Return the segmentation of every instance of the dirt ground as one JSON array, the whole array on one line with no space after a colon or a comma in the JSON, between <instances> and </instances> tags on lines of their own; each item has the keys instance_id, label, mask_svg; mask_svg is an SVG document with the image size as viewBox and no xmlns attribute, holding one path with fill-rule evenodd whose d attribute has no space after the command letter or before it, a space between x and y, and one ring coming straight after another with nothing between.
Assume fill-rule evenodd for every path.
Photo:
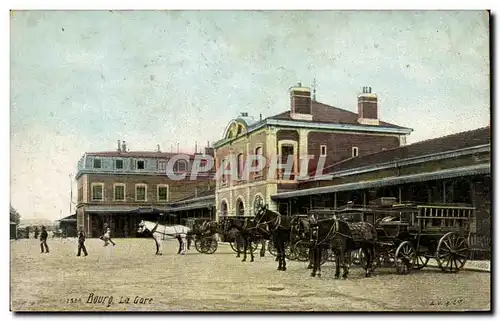
<instances>
[{"instance_id":1,"label":"dirt ground","mask_svg":"<svg viewBox=\"0 0 500 321\"><path fill-rule=\"evenodd\" d=\"M103 242L97 239L87 240L88 257L76 257L77 239L49 239L50 254L41 254L38 240L11 241L11 310L16 311L97 311L299 311L373 311L490 310L490 273L465 271L455 274L445 274L434 268L427 268L405 276L397 275L394 269L386 268L378 270L377 276L365 279L361 268L352 268L349 280L334 280L334 263L328 262L324 265L322 278L311 278L304 262L288 261L287 272L277 271L277 262L267 252L264 258L256 256L255 262L241 262L227 244L220 244L218 250L212 255L198 254L193 247L186 256L176 255L178 243L174 241L164 241L164 256L154 256L155 248L153 239L116 239L117 246L102 247ZM88 303L90 295L97 301L105 302Z\"/></svg>"}]
</instances>

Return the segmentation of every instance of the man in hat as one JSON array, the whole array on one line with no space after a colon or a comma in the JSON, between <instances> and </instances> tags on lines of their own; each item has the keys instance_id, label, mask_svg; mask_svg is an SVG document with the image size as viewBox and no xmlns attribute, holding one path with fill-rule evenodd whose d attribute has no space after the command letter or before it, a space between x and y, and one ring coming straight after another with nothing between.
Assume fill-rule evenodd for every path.
<instances>
[{"instance_id":1,"label":"man in hat","mask_svg":"<svg viewBox=\"0 0 500 321\"><path fill-rule=\"evenodd\" d=\"M85 234L82 226L80 229L78 235L78 251L77 256L81 256L81 251L83 250L84 255L87 256L88 254L84 242L85 244Z\"/></svg>"},{"instance_id":2,"label":"man in hat","mask_svg":"<svg viewBox=\"0 0 500 321\"><path fill-rule=\"evenodd\" d=\"M104 232L103 236L99 237L105 242L104 246L107 246L108 244L108 240L114 246L116 245L111 238L111 231L107 223L105 223L104 226ZM107 237L103 237L106 235L107 233Z\"/></svg>"},{"instance_id":3,"label":"man in hat","mask_svg":"<svg viewBox=\"0 0 500 321\"><path fill-rule=\"evenodd\" d=\"M49 249L47 243L46 243L48 235L48 234L44 225L41 226L40 243L41 249L41 253L44 253L44 249L46 254L49 253Z\"/></svg>"}]
</instances>

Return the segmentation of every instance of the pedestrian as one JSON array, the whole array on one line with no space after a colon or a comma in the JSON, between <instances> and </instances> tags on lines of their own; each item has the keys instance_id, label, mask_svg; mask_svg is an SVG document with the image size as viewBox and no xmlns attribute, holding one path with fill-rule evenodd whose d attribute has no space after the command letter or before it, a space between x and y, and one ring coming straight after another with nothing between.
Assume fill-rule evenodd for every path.
<instances>
[{"instance_id":1,"label":"pedestrian","mask_svg":"<svg viewBox=\"0 0 500 321\"><path fill-rule=\"evenodd\" d=\"M100 239L104 241L104 246L107 246L108 244L108 240L114 246L116 245L111 238L111 231L107 223L105 223L104 226L104 232Z\"/></svg>"},{"instance_id":2,"label":"pedestrian","mask_svg":"<svg viewBox=\"0 0 500 321\"><path fill-rule=\"evenodd\" d=\"M84 255L87 256L88 254L84 242L85 244L85 234L82 226L80 229L78 235L78 251L77 256L81 256L81 251L83 251Z\"/></svg>"},{"instance_id":3,"label":"pedestrian","mask_svg":"<svg viewBox=\"0 0 500 321\"><path fill-rule=\"evenodd\" d=\"M46 230L45 226L42 225L41 228L40 239L41 253L44 253L44 249L45 249L45 253L49 253L49 248L47 244L47 240L48 234ZM36 232L34 233L38 234L38 232Z\"/></svg>"},{"instance_id":4,"label":"pedestrian","mask_svg":"<svg viewBox=\"0 0 500 321\"><path fill-rule=\"evenodd\" d=\"M39 233L39 231L38 226L35 226L34 231L34 238L37 239L38 239Z\"/></svg>"}]
</instances>

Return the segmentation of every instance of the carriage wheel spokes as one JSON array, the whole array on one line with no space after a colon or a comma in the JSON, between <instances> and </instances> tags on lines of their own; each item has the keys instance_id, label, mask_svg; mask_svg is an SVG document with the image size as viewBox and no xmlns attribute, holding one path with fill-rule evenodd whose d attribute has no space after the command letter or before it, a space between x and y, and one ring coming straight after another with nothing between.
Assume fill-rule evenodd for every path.
<instances>
[{"instance_id":1,"label":"carriage wheel spokes","mask_svg":"<svg viewBox=\"0 0 500 321\"><path fill-rule=\"evenodd\" d=\"M238 251L236 241L231 241L230 243L229 241L230 247L231 247L233 251L237 253Z\"/></svg>"},{"instance_id":2,"label":"carriage wheel spokes","mask_svg":"<svg viewBox=\"0 0 500 321\"><path fill-rule=\"evenodd\" d=\"M203 239L197 238L195 240L195 249L200 253L204 253L203 251L203 247L202 240Z\"/></svg>"},{"instance_id":3,"label":"carriage wheel spokes","mask_svg":"<svg viewBox=\"0 0 500 321\"><path fill-rule=\"evenodd\" d=\"M277 256L277 252L276 247L275 247L273 242L271 241L269 241L268 244L268 251L271 255L276 256Z\"/></svg>"},{"instance_id":4,"label":"carriage wheel spokes","mask_svg":"<svg viewBox=\"0 0 500 321\"><path fill-rule=\"evenodd\" d=\"M297 241L293 246L293 250L296 256L296 260L297 260L301 262L305 262L309 261L309 245L307 241Z\"/></svg>"},{"instance_id":5,"label":"carriage wheel spokes","mask_svg":"<svg viewBox=\"0 0 500 321\"><path fill-rule=\"evenodd\" d=\"M395 262L396 270L398 274L408 274L412 270L416 257L416 252L411 242L407 241L403 241L398 247L395 253Z\"/></svg>"},{"instance_id":6,"label":"carriage wheel spokes","mask_svg":"<svg viewBox=\"0 0 500 321\"><path fill-rule=\"evenodd\" d=\"M203 242L204 244L204 253L207 254L212 254L217 250L218 246L218 242L212 237L206 237Z\"/></svg>"},{"instance_id":7,"label":"carriage wheel spokes","mask_svg":"<svg viewBox=\"0 0 500 321\"><path fill-rule=\"evenodd\" d=\"M457 273L464 266L467 261L468 256L469 252L469 248L468 243L466 239L453 232L449 232L442 237L439 242L436 251L435 258L438 264L442 271L452 273Z\"/></svg>"},{"instance_id":8,"label":"carriage wheel spokes","mask_svg":"<svg viewBox=\"0 0 500 321\"><path fill-rule=\"evenodd\" d=\"M425 267L429 261L429 259L430 259L428 254L419 254L421 253L417 254L415 261L414 269L418 269L419 270Z\"/></svg>"}]
</instances>

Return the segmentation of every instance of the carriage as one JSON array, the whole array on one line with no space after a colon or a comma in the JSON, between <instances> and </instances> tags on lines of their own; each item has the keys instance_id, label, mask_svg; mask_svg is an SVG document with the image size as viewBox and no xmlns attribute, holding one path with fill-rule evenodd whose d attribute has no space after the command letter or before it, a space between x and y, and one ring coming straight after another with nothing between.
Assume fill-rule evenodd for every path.
<instances>
[{"instance_id":1,"label":"carriage","mask_svg":"<svg viewBox=\"0 0 500 321\"><path fill-rule=\"evenodd\" d=\"M227 242L229 243L231 248L234 252L238 253L238 245L236 241L235 234L231 233L232 232L228 229L228 225L223 222L233 219L238 219L242 220L247 219L253 219L253 217L251 216L227 216L225 217L221 217L221 224L224 226L223 233L221 236L221 241L223 242ZM252 253L256 251L259 245L253 242L249 245L249 249Z\"/></svg>"},{"instance_id":2,"label":"carriage","mask_svg":"<svg viewBox=\"0 0 500 321\"><path fill-rule=\"evenodd\" d=\"M336 216L347 221L364 221L373 224L377 233L375 264L379 266L394 266L398 274L407 274L413 269L422 269L427 265L430 259L435 259L440 269L446 272L457 272L462 269L467 260L469 248L468 241L471 231L471 227L475 208L462 204L436 204L418 205L409 203L407 204L382 204L360 208L347 207L334 212ZM364 260L361 251L355 251L352 258L353 263L360 263Z\"/></svg>"},{"instance_id":3,"label":"carriage","mask_svg":"<svg viewBox=\"0 0 500 321\"><path fill-rule=\"evenodd\" d=\"M195 249L200 253L207 254L212 254L216 251L218 247L218 243L214 236L215 235L204 234L201 228L205 222L209 222L212 220L209 218L188 218L183 220L183 225L189 227L191 231L188 235L188 241L190 242L194 240Z\"/></svg>"}]
</instances>

